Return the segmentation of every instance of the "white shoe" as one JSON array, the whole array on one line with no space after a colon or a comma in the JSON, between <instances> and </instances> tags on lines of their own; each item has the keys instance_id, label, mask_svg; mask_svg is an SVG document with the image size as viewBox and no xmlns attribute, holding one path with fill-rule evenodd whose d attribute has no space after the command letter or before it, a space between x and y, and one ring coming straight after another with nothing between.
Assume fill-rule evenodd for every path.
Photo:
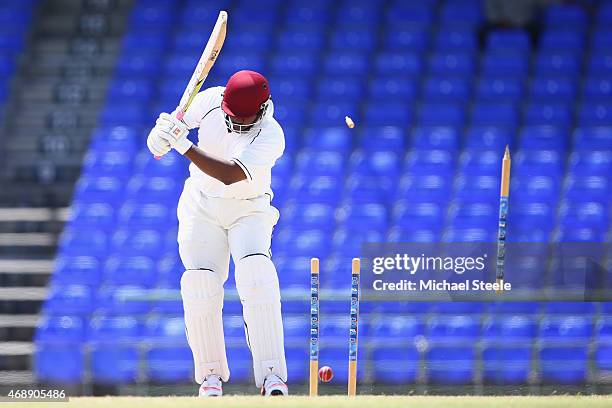
<instances>
[{"instance_id":1,"label":"white shoe","mask_svg":"<svg viewBox=\"0 0 612 408\"><path fill-rule=\"evenodd\" d=\"M261 395L266 396L288 396L288 388L286 384L275 374L270 374L265 378L263 386L261 390Z\"/></svg>"},{"instance_id":2,"label":"white shoe","mask_svg":"<svg viewBox=\"0 0 612 408\"><path fill-rule=\"evenodd\" d=\"M222 383L219 376L215 375L210 375L206 377L206 378L199 388L199 397L218 397L222 396Z\"/></svg>"}]
</instances>

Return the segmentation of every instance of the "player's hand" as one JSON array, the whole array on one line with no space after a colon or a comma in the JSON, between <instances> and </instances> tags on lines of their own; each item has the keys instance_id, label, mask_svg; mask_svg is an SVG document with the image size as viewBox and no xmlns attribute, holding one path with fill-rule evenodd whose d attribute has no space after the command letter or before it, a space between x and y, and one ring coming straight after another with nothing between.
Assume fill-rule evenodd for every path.
<instances>
[{"instance_id":1,"label":"player's hand","mask_svg":"<svg viewBox=\"0 0 612 408\"><path fill-rule=\"evenodd\" d=\"M190 149L193 143L187 139L188 132L188 128L182 121L167 113L161 113L156 122L156 125L154 129L158 129L160 133L160 137L164 139L169 145L183 155Z\"/></svg>"},{"instance_id":2,"label":"player's hand","mask_svg":"<svg viewBox=\"0 0 612 408\"><path fill-rule=\"evenodd\" d=\"M148 136L147 141L147 146L150 151L156 158L160 158L166 154L171 150L171 146L167 140L167 138L163 137L163 132L155 126L151 131Z\"/></svg>"}]
</instances>

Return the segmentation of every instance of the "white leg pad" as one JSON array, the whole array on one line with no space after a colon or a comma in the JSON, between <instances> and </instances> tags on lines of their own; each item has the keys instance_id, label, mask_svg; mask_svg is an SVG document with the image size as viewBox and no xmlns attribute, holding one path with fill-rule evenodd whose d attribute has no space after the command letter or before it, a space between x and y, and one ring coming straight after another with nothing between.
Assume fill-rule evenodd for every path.
<instances>
[{"instance_id":1,"label":"white leg pad","mask_svg":"<svg viewBox=\"0 0 612 408\"><path fill-rule=\"evenodd\" d=\"M188 342L193 355L195 368L195 381L201 384L208 375L214 374L220 376L223 381L227 381L230 374L226 354L222 318L222 311L224 294L222 280L216 273L210 270L203 269L199 270L187 270L181 277L181 294L183 303Z\"/></svg>"},{"instance_id":2,"label":"white leg pad","mask_svg":"<svg viewBox=\"0 0 612 408\"><path fill-rule=\"evenodd\" d=\"M235 277L237 288L243 307L243 314L246 326L247 340L253 356L254 373L256 386L261 387L266 377L270 374L277 374L285 383L287 379L287 370L284 349L284 338L282 321L279 283L276 270L271 260L264 255L256 254L239 260L236 264Z\"/></svg>"}]
</instances>

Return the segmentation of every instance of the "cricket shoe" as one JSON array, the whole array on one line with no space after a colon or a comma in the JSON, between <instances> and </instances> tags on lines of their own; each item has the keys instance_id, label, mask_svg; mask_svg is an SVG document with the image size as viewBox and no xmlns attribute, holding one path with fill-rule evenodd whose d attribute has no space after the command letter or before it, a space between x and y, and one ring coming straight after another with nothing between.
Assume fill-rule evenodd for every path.
<instances>
[{"instance_id":1,"label":"cricket shoe","mask_svg":"<svg viewBox=\"0 0 612 408\"><path fill-rule=\"evenodd\" d=\"M265 378L264 383L261 389L261 395L266 396L288 396L288 388L286 384L275 374L270 374Z\"/></svg>"},{"instance_id":2,"label":"cricket shoe","mask_svg":"<svg viewBox=\"0 0 612 408\"><path fill-rule=\"evenodd\" d=\"M199 388L199 397L218 397L222 396L222 383L219 376L215 375L210 375L206 377L206 378Z\"/></svg>"}]
</instances>

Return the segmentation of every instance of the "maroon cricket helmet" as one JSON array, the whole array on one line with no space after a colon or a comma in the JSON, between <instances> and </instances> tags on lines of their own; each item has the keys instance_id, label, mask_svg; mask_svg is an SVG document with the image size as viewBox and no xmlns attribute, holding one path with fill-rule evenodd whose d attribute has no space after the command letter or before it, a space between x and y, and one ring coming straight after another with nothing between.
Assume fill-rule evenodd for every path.
<instances>
[{"instance_id":1,"label":"maroon cricket helmet","mask_svg":"<svg viewBox=\"0 0 612 408\"><path fill-rule=\"evenodd\" d=\"M263 107L264 103L270 98L270 91L268 81L263 75L257 72L248 70L243 70L237 72L230 77L228 81L223 95L222 108L226 114L233 117L244 118L258 114Z\"/></svg>"}]
</instances>

